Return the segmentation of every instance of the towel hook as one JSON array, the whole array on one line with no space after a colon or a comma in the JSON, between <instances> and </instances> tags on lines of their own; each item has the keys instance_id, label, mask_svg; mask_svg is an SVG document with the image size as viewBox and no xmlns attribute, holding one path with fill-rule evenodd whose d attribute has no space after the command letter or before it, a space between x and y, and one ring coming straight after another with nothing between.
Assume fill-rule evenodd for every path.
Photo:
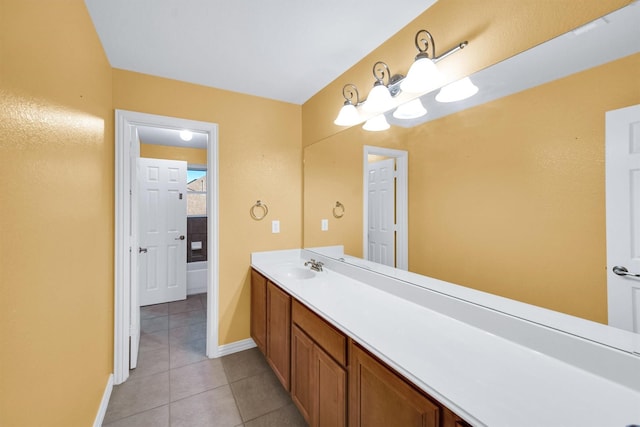
<instances>
[{"instance_id":1,"label":"towel hook","mask_svg":"<svg viewBox=\"0 0 640 427\"><path fill-rule=\"evenodd\" d=\"M336 218L341 218L343 217L345 212L345 208L343 204L341 202L337 201L336 200L336 204L334 208L333 209L333 216Z\"/></svg>"},{"instance_id":2,"label":"towel hook","mask_svg":"<svg viewBox=\"0 0 640 427\"><path fill-rule=\"evenodd\" d=\"M257 200L257 201L250 209L250 213L251 217L255 220L261 220L266 217L268 213L268 209L267 205L262 202L260 201L262 200ZM258 209L258 211L255 210Z\"/></svg>"}]
</instances>

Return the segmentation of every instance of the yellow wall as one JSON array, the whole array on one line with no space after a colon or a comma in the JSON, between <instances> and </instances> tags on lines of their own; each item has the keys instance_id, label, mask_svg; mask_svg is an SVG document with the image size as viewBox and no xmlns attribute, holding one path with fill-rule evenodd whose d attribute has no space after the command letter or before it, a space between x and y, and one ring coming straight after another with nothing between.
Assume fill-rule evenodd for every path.
<instances>
[{"instance_id":1,"label":"yellow wall","mask_svg":"<svg viewBox=\"0 0 640 427\"><path fill-rule=\"evenodd\" d=\"M33 0L0 0L0 426L92 426L113 364L113 126L111 100L111 70L82 0L59 0L54 2Z\"/></svg>"},{"instance_id":2,"label":"yellow wall","mask_svg":"<svg viewBox=\"0 0 640 427\"><path fill-rule=\"evenodd\" d=\"M207 165L207 153L206 149L202 149L185 147L180 147L160 145L148 144L140 142L140 157L186 161L190 165Z\"/></svg>"},{"instance_id":3,"label":"yellow wall","mask_svg":"<svg viewBox=\"0 0 640 427\"><path fill-rule=\"evenodd\" d=\"M302 170L301 127L300 106L121 70L113 70L113 98L115 108L217 123L219 127L220 225L220 317L219 321L220 345L249 338L249 279L250 253L256 251L296 248L301 246ZM254 221L249 214L249 209L259 199L268 204L269 214L263 221ZM281 220L281 234L271 234L271 220Z\"/></svg>"}]
</instances>

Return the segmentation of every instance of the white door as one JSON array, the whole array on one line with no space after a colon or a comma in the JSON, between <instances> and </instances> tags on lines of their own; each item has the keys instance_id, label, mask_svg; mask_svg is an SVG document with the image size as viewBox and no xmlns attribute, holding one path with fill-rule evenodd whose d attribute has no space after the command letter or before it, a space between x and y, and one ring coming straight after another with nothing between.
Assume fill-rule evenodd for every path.
<instances>
[{"instance_id":1,"label":"white door","mask_svg":"<svg viewBox=\"0 0 640 427\"><path fill-rule=\"evenodd\" d=\"M367 164L368 181L368 251L367 255L369 260L391 266L395 266L395 159L392 158Z\"/></svg>"},{"instance_id":2,"label":"white door","mask_svg":"<svg viewBox=\"0 0 640 427\"><path fill-rule=\"evenodd\" d=\"M181 161L140 158L138 182L139 186L139 253L139 294L141 306L185 299L186 295L186 182L187 162Z\"/></svg>"},{"instance_id":3,"label":"white door","mask_svg":"<svg viewBox=\"0 0 640 427\"><path fill-rule=\"evenodd\" d=\"M129 255L130 259L129 280L131 284L130 291L130 310L129 317L130 321L129 330L129 369L135 369L137 366L138 354L140 339L140 308L137 283L138 283L138 242L139 238L138 229L138 187L136 178L138 175L138 163L140 143L137 126L129 126L130 136L129 166L131 176L129 196L130 212L130 243L134 243L130 250Z\"/></svg>"},{"instance_id":4,"label":"white door","mask_svg":"<svg viewBox=\"0 0 640 427\"><path fill-rule=\"evenodd\" d=\"M640 105L607 112L606 117L606 193L607 249L608 319L611 326L640 333Z\"/></svg>"}]
</instances>

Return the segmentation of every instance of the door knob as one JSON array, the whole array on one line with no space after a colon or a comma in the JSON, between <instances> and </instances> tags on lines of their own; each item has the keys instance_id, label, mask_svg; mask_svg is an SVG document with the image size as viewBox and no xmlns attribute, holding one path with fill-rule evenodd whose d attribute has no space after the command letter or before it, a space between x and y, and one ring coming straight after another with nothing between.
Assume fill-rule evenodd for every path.
<instances>
[{"instance_id":1,"label":"door knob","mask_svg":"<svg viewBox=\"0 0 640 427\"><path fill-rule=\"evenodd\" d=\"M175 240L185 240L185 236L184 235L180 235L180 236L174 239Z\"/></svg>"},{"instance_id":2,"label":"door knob","mask_svg":"<svg viewBox=\"0 0 640 427\"><path fill-rule=\"evenodd\" d=\"M139 247L139 253L147 253L148 251L148 249L146 248Z\"/></svg>"},{"instance_id":3,"label":"door knob","mask_svg":"<svg viewBox=\"0 0 640 427\"><path fill-rule=\"evenodd\" d=\"M612 270L616 275L623 276L639 277L640 279L640 274L632 273L630 273L626 267L622 266L614 266Z\"/></svg>"}]
</instances>

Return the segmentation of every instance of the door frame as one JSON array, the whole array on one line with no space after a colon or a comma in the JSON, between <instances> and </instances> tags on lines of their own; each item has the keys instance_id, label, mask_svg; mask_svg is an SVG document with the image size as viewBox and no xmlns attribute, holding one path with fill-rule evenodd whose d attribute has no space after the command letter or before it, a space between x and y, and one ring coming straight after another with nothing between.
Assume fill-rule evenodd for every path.
<instances>
[{"instance_id":1,"label":"door frame","mask_svg":"<svg viewBox=\"0 0 640 427\"><path fill-rule=\"evenodd\" d=\"M207 201L208 233L207 314L206 355L210 358L219 357L218 326L219 300L218 296L219 282L219 233L218 229L219 217L218 207L219 189L218 146L218 124L116 109L115 114L115 192L114 207L115 211L114 246L114 384L120 384L129 377L129 340L132 332L131 327L131 294L132 286L137 286L136 273L131 271L132 265L129 254L137 244L137 236L130 234L136 232L131 220L132 198L136 198L135 179L131 164L139 155L139 142L131 139L131 131L140 125L180 130L185 129L208 134L207 157Z\"/></svg>"},{"instance_id":2,"label":"door frame","mask_svg":"<svg viewBox=\"0 0 640 427\"><path fill-rule=\"evenodd\" d=\"M363 258L368 260L368 210L369 206L368 195L368 183L367 168L369 155L377 155L395 158L396 168L396 246L395 250L396 254L396 268L404 270L408 270L408 151L400 150L365 145L363 148Z\"/></svg>"}]
</instances>

